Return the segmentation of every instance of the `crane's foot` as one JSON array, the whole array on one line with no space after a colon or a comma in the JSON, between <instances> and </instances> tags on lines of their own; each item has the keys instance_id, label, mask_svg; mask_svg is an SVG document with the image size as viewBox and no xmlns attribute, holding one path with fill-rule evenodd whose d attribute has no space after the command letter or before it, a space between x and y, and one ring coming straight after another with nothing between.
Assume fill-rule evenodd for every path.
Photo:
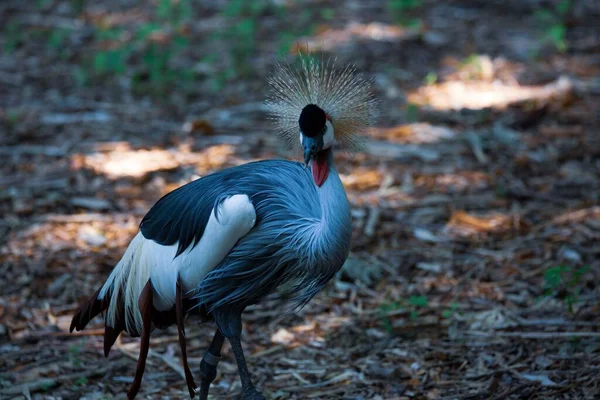
<instances>
[{"instance_id":1,"label":"crane's foot","mask_svg":"<svg viewBox=\"0 0 600 400\"><path fill-rule=\"evenodd\" d=\"M262 393L258 392L252 382L250 374L248 370L241 344L241 333L242 329L241 314L244 308L234 309L215 309L213 315L220 331L223 335L229 339L232 351L235 357L242 386L241 400L266 400Z\"/></svg>"},{"instance_id":2,"label":"crane's foot","mask_svg":"<svg viewBox=\"0 0 600 400\"><path fill-rule=\"evenodd\" d=\"M266 400L265 396L254 388L250 388L243 391L241 396L241 400Z\"/></svg>"},{"instance_id":3,"label":"crane's foot","mask_svg":"<svg viewBox=\"0 0 600 400\"><path fill-rule=\"evenodd\" d=\"M216 377L218 364L221 358L221 349L224 341L224 337L218 328L215 333L208 349L205 353L200 365L200 374L201 378L199 394L199 400L207 400L210 386Z\"/></svg>"},{"instance_id":4,"label":"crane's foot","mask_svg":"<svg viewBox=\"0 0 600 400\"><path fill-rule=\"evenodd\" d=\"M207 399L210 386L216 377L217 373L217 367L218 359L213 355L207 352L209 355L209 361L214 357L217 361L213 364L206 362L207 354L201 362L200 367L200 374L201 378L199 396L201 400L205 400Z\"/></svg>"}]
</instances>

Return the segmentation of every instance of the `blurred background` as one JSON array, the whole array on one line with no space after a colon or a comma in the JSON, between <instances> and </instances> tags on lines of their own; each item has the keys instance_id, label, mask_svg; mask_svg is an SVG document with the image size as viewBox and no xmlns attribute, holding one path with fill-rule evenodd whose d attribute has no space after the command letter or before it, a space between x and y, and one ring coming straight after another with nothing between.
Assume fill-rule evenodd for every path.
<instances>
[{"instance_id":1,"label":"blurred background","mask_svg":"<svg viewBox=\"0 0 600 400\"><path fill-rule=\"evenodd\" d=\"M264 115L265 81L279 57L293 61L301 51L354 64L371 79L382 110L378 126L367 133L366 150L356 155L339 154L337 162L353 207L353 251L340 276L299 314L282 316L267 304L246 313L245 343L256 384L269 399L578 399L599 396L600 350L599 295L600 257L600 3L596 0L369 0L259 0L255 1L135 0L2 0L0 10L0 398L67 399L121 399L133 378L138 342L124 336L107 361L101 355L103 327L99 318L83 333L68 335L69 321L79 302L91 295L120 258L146 210L166 192L212 171L257 159L294 158L279 141ZM187 398L174 329L154 333L141 398ZM215 399L230 398L240 392L235 363L227 345L212 392ZM195 374L213 329L189 321L188 351Z\"/></svg>"}]
</instances>

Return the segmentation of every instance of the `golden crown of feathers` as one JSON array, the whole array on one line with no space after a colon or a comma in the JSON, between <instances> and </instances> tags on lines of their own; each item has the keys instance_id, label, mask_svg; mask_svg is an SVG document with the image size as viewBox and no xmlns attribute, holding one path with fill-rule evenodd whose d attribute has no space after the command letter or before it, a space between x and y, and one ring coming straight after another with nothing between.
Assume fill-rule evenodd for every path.
<instances>
[{"instance_id":1,"label":"golden crown of feathers","mask_svg":"<svg viewBox=\"0 0 600 400\"><path fill-rule=\"evenodd\" d=\"M305 56L300 58L299 66L281 62L276 64L274 74L267 80L271 90L266 102L270 119L274 121L280 135L293 148L299 145L298 136L298 119L303 108L309 104L315 104L324 110L331 118L336 141L343 149L352 150L360 149L366 129L375 124L378 115L377 102L371 91L373 83L355 70L357 69L351 64L337 70L334 59L325 61Z\"/></svg>"}]
</instances>

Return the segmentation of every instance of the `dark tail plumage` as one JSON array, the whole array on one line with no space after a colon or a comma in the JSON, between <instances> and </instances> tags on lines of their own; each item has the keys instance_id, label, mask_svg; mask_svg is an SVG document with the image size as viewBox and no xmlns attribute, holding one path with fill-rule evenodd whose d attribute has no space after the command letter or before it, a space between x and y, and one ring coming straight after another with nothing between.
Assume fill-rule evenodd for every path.
<instances>
[{"instance_id":1,"label":"dark tail plumage","mask_svg":"<svg viewBox=\"0 0 600 400\"><path fill-rule=\"evenodd\" d=\"M150 281L147 282L138 301L138 307L141 312L143 324L141 332L127 332L132 336L142 336L139 359L137 365L135 378L128 393L128 398L133 399L139 391L145 368L149 347L150 334L153 327L167 327L173 324L177 324L182 355L182 361L184 368L186 381L191 399L195 396L196 388L187 360L185 333L183 323L185 315L191 306L184 301L181 286L177 283L177 290L176 305L173 309L161 312L155 309L153 305L153 289ZM107 310L110 304L112 296L108 293L103 300L98 298L102 289L98 289L90 299L80 306L73 317L70 328L70 332L83 330L94 317ZM121 332L126 330L124 298L123 292L119 291L116 295L116 311L114 315L114 326L105 325L104 340L104 354L106 358Z\"/></svg>"},{"instance_id":2,"label":"dark tail plumage","mask_svg":"<svg viewBox=\"0 0 600 400\"><path fill-rule=\"evenodd\" d=\"M102 288L99 288L90 299L81 305L75 313L72 319L70 327L70 332L83 330L91 320L108 309L110 302L110 297L103 299L97 299ZM114 327L105 325L104 340L104 354L106 358L120 333L125 329L124 313L125 314L124 306L121 294L119 292L118 305L118 313L117 311ZM134 333L132 336L136 336Z\"/></svg>"},{"instance_id":3,"label":"dark tail plumage","mask_svg":"<svg viewBox=\"0 0 600 400\"><path fill-rule=\"evenodd\" d=\"M72 319L70 327L70 333L74 330L80 331L84 329L91 320L99 314L104 311L108 308L109 302L103 299L97 299L101 289L100 287L94 294L91 298L80 306L77 310L75 314Z\"/></svg>"}]
</instances>

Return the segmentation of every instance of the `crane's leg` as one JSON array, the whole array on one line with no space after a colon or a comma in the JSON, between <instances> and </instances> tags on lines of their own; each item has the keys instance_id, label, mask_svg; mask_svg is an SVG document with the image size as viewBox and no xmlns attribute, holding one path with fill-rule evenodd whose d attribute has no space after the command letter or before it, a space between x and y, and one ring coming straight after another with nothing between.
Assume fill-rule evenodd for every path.
<instances>
[{"instance_id":1,"label":"crane's leg","mask_svg":"<svg viewBox=\"0 0 600 400\"><path fill-rule=\"evenodd\" d=\"M139 306L142 316L143 325L141 335L140 351L134 380L127 394L129 400L134 399L140 388L143 375L144 374L149 347L152 317L153 307L153 291L150 280L148 281L143 290L139 298Z\"/></svg>"},{"instance_id":2,"label":"crane's leg","mask_svg":"<svg viewBox=\"0 0 600 400\"><path fill-rule=\"evenodd\" d=\"M241 344L241 333L242 329L241 314L243 309L237 310L225 310L227 311L215 310L213 313L218 326L222 333L229 341L237 363L242 387L242 391L241 400L265 400L265 397L257 390L252 382L250 374L247 367Z\"/></svg>"},{"instance_id":3,"label":"crane's leg","mask_svg":"<svg viewBox=\"0 0 600 400\"><path fill-rule=\"evenodd\" d=\"M221 351L224 341L224 337L219 329L217 328L211 343L202 360L200 366L201 382L199 400L207 400L210 386L213 381L216 377L218 363L221 357Z\"/></svg>"},{"instance_id":4,"label":"crane's leg","mask_svg":"<svg viewBox=\"0 0 600 400\"><path fill-rule=\"evenodd\" d=\"M192 374L189 367L187 359L186 339L185 337L184 322L183 299L183 289L177 281L176 292L176 321L178 330L179 342L180 345L182 362L189 393L191 398L195 396L197 388Z\"/></svg>"}]
</instances>

